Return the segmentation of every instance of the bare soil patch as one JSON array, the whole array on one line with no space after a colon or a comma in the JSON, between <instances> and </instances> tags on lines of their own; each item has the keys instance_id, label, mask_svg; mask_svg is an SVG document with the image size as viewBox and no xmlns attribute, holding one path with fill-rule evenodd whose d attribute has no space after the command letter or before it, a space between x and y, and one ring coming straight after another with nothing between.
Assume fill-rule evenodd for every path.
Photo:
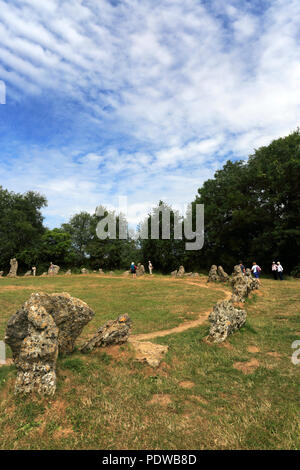
<instances>
[{"instance_id":1,"label":"bare soil patch","mask_svg":"<svg viewBox=\"0 0 300 470\"><path fill-rule=\"evenodd\" d=\"M254 372L259 366L260 365L258 361L258 360L253 358L249 361L245 362L237 362L233 364L233 367L238 370L242 371L245 374L250 374Z\"/></svg>"}]
</instances>

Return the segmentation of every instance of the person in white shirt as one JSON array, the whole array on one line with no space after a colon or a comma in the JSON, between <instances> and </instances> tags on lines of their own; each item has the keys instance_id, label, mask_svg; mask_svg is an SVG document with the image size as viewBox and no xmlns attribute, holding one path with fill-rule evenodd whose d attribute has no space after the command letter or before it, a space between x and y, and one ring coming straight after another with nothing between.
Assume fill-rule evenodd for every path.
<instances>
[{"instance_id":1,"label":"person in white shirt","mask_svg":"<svg viewBox=\"0 0 300 470\"><path fill-rule=\"evenodd\" d=\"M277 274L277 265L274 260L272 263L272 273L275 281L276 280L278 279Z\"/></svg>"},{"instance_id":2,"label":"person in white shirt","mask_svg":"<svg viewBox=\"0 0 300 470\"><path fill-rule=\"evenodd\" d=\"M277 270L280 280L283 280L283 268L279 261L277 263Z\"/></svg>"},{"instance_id":3,"label":"person in white shirt","mask_svg":"<svg viewBox=\"0 0 300 470\"><path fill-rule=\"evenodd\" d=\"M260 282L259 280L259 276L261 269L256 263L257 262L253 262L253 264L251 270L251 271L254 275L257 280L258 278L258 282Z\"/></svg>"}]
</instances>

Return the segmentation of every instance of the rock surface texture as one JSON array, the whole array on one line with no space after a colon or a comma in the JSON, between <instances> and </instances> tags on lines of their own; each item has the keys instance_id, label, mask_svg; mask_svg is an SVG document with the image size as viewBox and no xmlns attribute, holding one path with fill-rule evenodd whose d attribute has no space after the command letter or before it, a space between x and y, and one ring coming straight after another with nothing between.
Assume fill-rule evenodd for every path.
<instances>
[{"instance_id":1,"label":"rock surface texture","mask_svg":"<svg viewBox=\"0 0 300 470\"><path fill-rule=\"evenodd\" d=\"M75 340L80 334L83 328L93 317L94 313L86 303L65 293L49 294L43 292L31 294L29 299L8 321L6 332L5 341L12 349L14 361L18 371L15 386L15 393L29 393L35 391L42 394L53 395L56 388L56 361L58 353L70 353L74 350Z\"/></svg>"},{"instance_id":2,"label":"rock surface texture","mask_svg":"<svg viewBox=\"0 0 300 470\"><path fill-rule=\"evenodd\" d=\"M259 288L258 280L251 276L251 271L247 269L245 276L242 272L239 265L236 265L230 279L230 283L232 287L233 292L232 297L233 302L245 302L246 298L249 296L250 292L254 290Z\"/></svg>"},{"instance_id":3,"label":"rock surface texture","mask_svg":"<svg viewBox=\"0 0 300 470\"><path fill-rule=\"evenodd\" d=\"M81 353L86 353L93 350L95 348L125 343L128 339L131 331L131 321L128 315L126 314L120 316L115 320L109 321L99 328L95 335L84 344L80 349Z\"/></svg>"},{"instance_id":4,"label":"rock surface texture","mask_svg":"<svg viewBox=\"0 0 300 470\"><path fill-rule=\"evenodd\" d=\"M137 278L139 276L143 276L145 274L145 270L144 266L140 263L138 263L136 271Z\"/></svg>"},{"instance_id":5,"label":"rock surface texture","mask_svg":"<svg viewBox=\"0 0 300 470\"><path fill-rule=\"evenodd\" d=\"M231 300L219 301L214 307L212 312L209 316L209 320L212 324L209 332L209 340L213 342L218 343L225 341L230 334L239 329L245 324L247 315L245 310L235 308Z\"/></svg>"},{"instance_id":6,"label":"rock surface texture","mask_svg":"<svg viewBox=\"0 0 300 470\"><path fill-rule=\"evenodd\" d=\"M219 281L219 279L218 270L216 265L212 265L209 272L208 277L207 283L208 282L215 282Z\"/></svg>"},{"instance_id":7,"label":"rock surface texture","mask_svg":"<svg viewBox=\"0 0 300 470\"><path fill-rule=\"evenodd\" d=\"M17 275L18 266L18 262L17 262L16 258L14 258L10 260L10 270L7 276L8 277L16 277Z\"/></svg>"},{"instance_id":8,"label":"rock surface texture","mask_svg":"<svg viewBox=\"0 0 300 470\"><path fill-rule=\"evenodd\" d=\"M168 350L168 346L164 345L155 344L151 342L147 341L142 342L134 340L130 340L130 343L133 347L135 351L135 359L140 362L145 362L152 367L155 368L159 366L165 354Z\"/></svg>"}]
</instances>

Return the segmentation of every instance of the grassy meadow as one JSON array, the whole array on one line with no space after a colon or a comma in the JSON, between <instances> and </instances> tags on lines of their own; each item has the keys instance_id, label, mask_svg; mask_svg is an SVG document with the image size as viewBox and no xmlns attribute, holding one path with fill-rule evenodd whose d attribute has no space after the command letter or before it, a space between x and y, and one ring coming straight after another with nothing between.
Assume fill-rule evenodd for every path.
<instances>
[{"instance_id":1,"label":"grassy meadow","mask_svg":"<svg viewBox=\"0 0 300 470\"><path fill-rule=\"evenodd\" d=\"M247 325L221 345L208 344L205 340L209 325L207 321L197 327L150 340L170 347L158 369L136 362L131 344L100 349L86 355L76 351L71 356L58 358L57 367L57 390L54 397L26 397L13 395L16 369L13 364L0 367L0 449L300 449L300 365L294 365L291 361L293 341L300 339L300 280L275 281L263 278L261 290L246 301ZM226 297L229 287L212 284L206 285L206 278L192 279L176 279L158 275L135 279L116 276L110 276L86 275L8 279L0 278L0 339L3 339L7 320L34 291L66 292L87 302L96 314L76 342L78 346L104 322L126 312L133 320L132 335L169 329L196 319L200 314L207 315L217 301ZM12 354L7 347L8 358Z\"/></svg>"}]
</instances>

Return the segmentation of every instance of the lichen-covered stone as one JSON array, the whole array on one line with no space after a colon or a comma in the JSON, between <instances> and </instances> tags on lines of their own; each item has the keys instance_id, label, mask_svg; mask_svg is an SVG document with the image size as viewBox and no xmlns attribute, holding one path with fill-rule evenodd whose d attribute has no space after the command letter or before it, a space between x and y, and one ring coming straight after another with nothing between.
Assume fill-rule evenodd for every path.
<instances>
[{"instance_id":1,"label":"lichen-covered stone","mask_svg":"<svg viewBox=\"0 0 300 470\"><path fill-rule=\"evenodd\" d=\"M232 287L232 300L235 302L244 302L249 295L252 290L260 288L256 279L251 276L251 271L246 269L246 274L242 273L239 265L236 265L230 279L230 283Z\"/></svg>"},{"instance_id":2,"label":"lichen-covered stone","mask_svg":"<svg viewBox=\"0 0 300 470\"><path fill-rule=\"evenodd\" d=\"M8 277L16 277L17 275L18 266L18 262L17 262L16 258L14 258L10 260L10 270L7 276Z\"/></svg>"},{"instance_id":3,"label":"lichen-covered stone","mask_svg":"<svg viewBox=\"0 0 300 470\"><path fill-rule=\"evenodd\" d=\"M224 270L222 266L218 266L218 270L217 271L219 278L220 281L223 282L227 282L229 280L229 276Z\"/></svg>"},{"instance_id":4,"label":"lichen-covered stone","mask_svg":"<svg viewBox=\"0 0 300 470\"><path fill-rule=\"evenodd\" d=\"M58 352L63 353L71 353L74 349L75 341L84 327L95 314L84 301L71 297L68 293L50 294L40 292L32 294L27 302L9 319L6 331L5 342L11 347L14 361L18 371L15 387L16 394L22 392L27 393L35 391L39 393L52 395L55 391L56 383L55 365Z\"/></svg>"},{"instance_id":5,"label":"lichen-covered stone","mask_svg":"<svg viewBox=\"0 0 300 470\"><path fill-rule=\"evenodd\" d=\"M131 330L131 321L128 315L126 314L119 316L116 320L112 320L107 322L97 330L96 334L83 345L80 349L82 353L87 353L95 348L118 344L122 344L128 340Z\"/></svg>"},{"instance_id":6,"label":"lichen-covered stone","mask_svg":"<svg viewBox=\"0 0 300 470\"><path fill-rule=\"evenodd\" d=\"M51 263L48 270L48 275L52 276L56 276L58 273L60 269L60 266L56 265L55 265Z\"/></svg>"},{"instance_id":7,"label":"lichen-covered stone","mask_svg":"<svg viewBox=\"0 0 300 470\"><path fill-rule=\"evenodd\" d=\"M184 266L180 266L178 272L177 270L177 275L175 276L179 277L183 277L185 273L185 269Z\"/></svg>"},{"instance_id":8,"label":"lichen-covered stone","mask_svg":"<svg viewBox=\"0 0 300 470\"><path fill-rule=\"evenodd\" d=\"M168 350L168 346L164 345L155 344L148 341L144 341L130 340L130 344L133 346L135 353L135 359L140 362L146 363L152 367L155 368L159 366L164 356Z\"/></svg>"},{"instance_id":9,"label":"lichen-covered stone","mask_svg":"<svg viewBox=\"0 0 300 470\"><path fill-rule=\"evenodd\" d=\"M234 306L231 300L219 301L214 307L212 312L209 316L209 321L211 322L211 326L208 339L213 342L218 343L225 341L230 334L239 329L245 324L247 315L245 310L242 310L235 307Z\"/></svg>"},{"instance_id":10,"label":"lichen-covered stone","mask_svg":"<svg viewBox=\"0 0 300 470\"><path fill-rule=\"evenodd\" d=\"M216 265L212 265L209 272L208 277L207 283L208 282L215 282L219 281L219 279L218 270Z\"/></svg>"},{"instance_id":11,"label":"lichen-covered stone","mask_svg":"<svg viewBox=\"0 0 300 470\"><path fill-rule=\"evenodd\" d=\"M145 270L144 266L140 263L139 262L137 266L136 273L137 277L142 276L145 274Z\"/></svg>"}]
</instances>

